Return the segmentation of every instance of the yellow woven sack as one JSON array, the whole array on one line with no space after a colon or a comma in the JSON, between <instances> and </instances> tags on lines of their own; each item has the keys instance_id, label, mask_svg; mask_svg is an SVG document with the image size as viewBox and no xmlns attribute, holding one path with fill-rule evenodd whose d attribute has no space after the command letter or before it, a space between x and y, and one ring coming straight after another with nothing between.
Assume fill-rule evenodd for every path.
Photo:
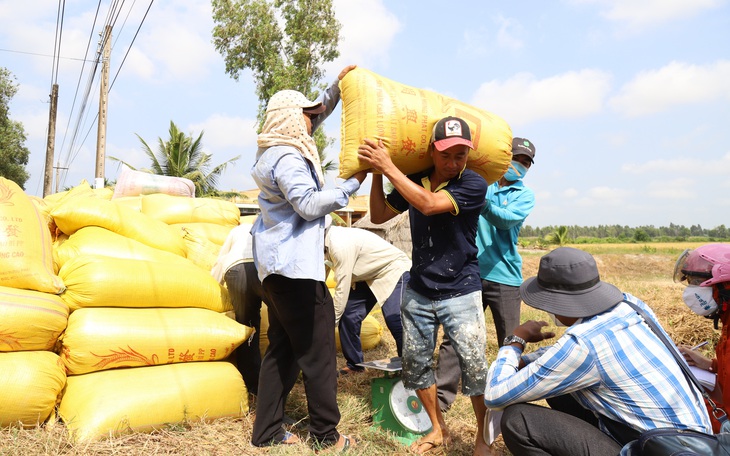
<instances>
[{"instance_id":1,"label":"yellow woven sack","mask_svg":"<svg viewBox=\"0 0 730 456\"><path fill-rule=\"evenodd\" d=\"M73 312L68 321L68 327L62 337L61 358L69 374L83 374L113 368L147 366L186 362L224 360L244 341L248 339L254 330L229 318L224 314L201 308L156 308L144 309L122 308L84 308Z\"/></svg>"},{"instance_id":2,"label":"yellow woven sack","mask_svg":"<svg viewBox=\"0 0 730 456\"><path fill-rule=\"evenodd\" d=\"M80 184L68 190L48 195L43 198L49 206L53 207L63 201L81 196L95 196L94 190L85 179L80 182Z\"/></svg>"},{"instance_id":3,"label":"yellow woven sack","mask_svg":"<svg viewBox=\"0 0 730 456\"><path fill-rule=\"evenodd\" d=\"M104 187L102 188L94 188L92 191L95 196L99 198L107 200L111 200L114 192L114 189L113 189L109 187Z\"/></svg>"},{"instance_id":4,"label":"yellow woven sack","mask_svg":"<svg viewBox=\"0 0 730 456\"><path fill-rule=\"evenodd\" d=\"M197 232L188 230L183 228L183 238L186 248L186 258L191 262L205 271L210 272L216 262L221 246L210 241L204 236Z\"/></svg>"},{"instance_id":5,"label":"yellow woven sack","mask_svg":"<svg viewBox=\"0 0 730 456\"><path fill-rule=\"evenodd\" d=\"M82 442L134 432L146 432L189 420L213 420L226 417L240 417L248 412L248 394L240 374L231 363L223 361L212 361L119 369L115 369L68 377L67 386L58 410L58 415L64 422L72 439L77 442Z\"/></svg>"},{"instance_id":6,"label":"yellow woven sack","mask_svg":"<svg viewBox=\"0 0 730 456\"><path fill-rule=\"evenodd\" d=\"M266 304L262 303L260 314L261 317L259 331L259 341L260 353L262 357L263 357L269 344L268 335L268 328L269 324L268 313L268 309Z\"/></svg>"},{"instance_id":7,"label":"yellow woven sack","mask_svg":"<svg viewBox=\"0 0 730 456\"><path fill-rule=\"evenodd\" d=\"M34 350L53 350L60 335L66 328L70 309L58 295L28 290L0 286L0 352Z\"/></svg>"},{"instance_id":8,"label":"yellow woven sack","mask_svg":"<svg viewBox=\"0 0 730 456\"><path fill-rule=\"evenodd\" d=\"M334 291L336 288L337 283L334 276L334 272L331 268L326 279L326 284L331 294L334 296Z\"/></svg>"},{"instance_id":9,"label":"yellow woven sack","mask_svg":"<svg viewBox=\"0 0 730 456\"><path fill-rule=\"evenodd\" d=\"M142 260L124 259L89 255L76 257L66 262L58 274L68 286L61 297L69 306L72 311L84 307L129 307L138 308L161 307L197 307L222 312L233 309L226 290L209 273L190 263L162 263Z\"/></svg>"},{"instance_id":10,"label":"yellow woven sack","mask_svg":"<svg viewBox=\"0 0 730 456\"><path fill-rule=\"evenodd\" d=\"M46 224L50 226L52 219L50 213L51 207L44 199L34 195L27 195L33 203Z\"/></svg>"},{"instance_id":11,"label":"yellow woven sack","mask_svg":"<svg viewBox=\"0 0 730 456\"><path fill-rule=\"evenodd\" d=\"M203 236L212 242L221 246L224 244L226 239L232 228L230 225L223 225L215 223L203 222L192 222L188 223L179 223L171 224L172 227L179 228L183 228L191 232L197 233Z\"/></svg>"},{"instance_id":12,"label":"yellow woven sack","mask_svg":"<svg viewBox=\"0 0 730 456\"><path fill-rule=\"evenodd\" d=\"M51 233L45 218L41 214L31 200L15 182L0 177L0 286L27 289L51 293L60 293L64 287L62 280L54 274Z\"/></svg>"},{"instance_id":13,"label":"yellow woven sack","mask_svg":"<svg viewBox=\"0 0 730 456\"><path fill-rule=\"evenodd\" d=\"M33 427L45 422L53 411L66 384L66 376L65 371L56 354L49 351L24 351L18 352L0 353L0 427L16 425L20 422L25 428Z\"/></svg>"},{"instance_id":14,"label":"yellow woven sack","mask_svg":"<svg viewBox=\"0 0 730 456\"><path fill-rule=\"evenodd\" d=\"M187 259L179 255L152 247L104 228L93 226L87 226L78 230L64 241L54 243L54 259L59 269L69 260L78 256L92 255L170 263L190 263Z\"/></svg>"},{"instance_id":15,"label":"yellow woven sack","mask_svg":"<svg viewBox=\"0 0 730 456\"><path fill-rule=\"evenodd\" d=\"M434 124L443 117L454 116L462 118L469 124L475 149L470 152L467 167L477 172L489 183L498 180L506 171L511 159L512 132L508 124L501 118L489 112L448 97L433 92L404 85L378 75L368 70L359 67L347 74L340 83L342 103L340 177L346 178L368 167L360 164L357 155L357 149L364 138L381 139L390 152L393 162L403 173L410 174L427 169L432 166L432 160L427 152Z\"/></svg>"},{"instance_id":16,"label":"yellow woven sack","mask_svg":"<svg viewBox=\"0 0 730 456\"><path fill-rule=\"evenodd\" d=\"M136 240L149 246L184 256L185 247L180 232L164 223L147 216L129 207L95 197L79 197L66 200L60 203L51 210L51 215L59 229L67 235L71 235L81 228L88 226L99 226Z\"/></svg>"},{"instance_id":17,"label":"yellow woven sack","mask_svg":"<svg viewBox=\"0 0 730 456\"><path fill-rule=\"evenodd\" d=\"M160 194L151 194L142 197L141 212L147 215L168 224L198 222L215 223L232 227L239 225L240 211L234 202L213 198L190 198Z\"/></svg>"},{"instance_id":18,"label":"yellow woven sack","mask_svg":"<svg viewBox=\"0 0 730 456\"><path fill-rule=\"evenodd\" d=\"M382 337L383 329L382 325L372 315L368 315L362 321L360 337L363 351L375 348L380 342ZM341 352L341 346L338 328L335 328L335 337L337 350Z\"/></svg>"},{"instance_id":19,"label":"yellow woven sack","mask_svg":"<svg viewBox=\"0 0 730 456\"><path fill-rule=\"evenodd\" d=\"M131 196L127 197L122 197L111 199L114 203L127 206L137 211L137 212L141 212L141 206L142 196Z\"/></svg>"},{"instance_id":20,"label":"yellow woven sack","mask_svg":"<svg viewBox=\"0 0 730 456\"><path fill-rule=\"evenodd\" d=\"M369 315L363 320L361 327L361 341L363 350L369 350L376 347L381 341L383 329L381 324L373 316ZM263 356L269 344L268 335L268 328L269 324L268 317L268 311L266 305L262 303L259 340L261 356ZM342 350L340 341L338 328L335 328L335 334L336 348L340 353Z\"/></svg>"}]
</instances>

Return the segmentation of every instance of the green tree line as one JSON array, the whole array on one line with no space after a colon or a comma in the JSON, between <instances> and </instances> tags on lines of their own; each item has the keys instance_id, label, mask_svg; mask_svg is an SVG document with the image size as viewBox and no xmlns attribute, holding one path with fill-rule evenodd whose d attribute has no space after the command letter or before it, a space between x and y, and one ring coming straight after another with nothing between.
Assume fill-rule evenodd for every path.
<instances>
[{"instance_id":1,"label":"green tree line","mask_svg":"<svg viewBox=\"0 0 730 456\"><path fill-rule=\"evenodd\" d=\"M699 225L686 226L670 223L669 226L661 226L647 225L632 227L626 225L570 226L557 226L533 227L525 224L521 229L520 238L534 238L545 239L554 237L558 232L563 239L563 243L567 242L572 243L586 242L590 239L600 239L604 241L629 242L647 242L654 241L659 242L686 241L695 239L706 241L721 241L730 239L730 231L724 224L708 230Z\"/></svg>"}]
</instances>

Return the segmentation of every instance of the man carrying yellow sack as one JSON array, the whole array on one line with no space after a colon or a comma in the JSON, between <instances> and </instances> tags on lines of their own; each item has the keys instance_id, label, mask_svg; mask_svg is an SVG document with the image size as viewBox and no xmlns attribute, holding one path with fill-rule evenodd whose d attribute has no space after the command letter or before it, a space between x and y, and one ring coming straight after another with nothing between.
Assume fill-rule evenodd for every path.
<instances>
[{"instance_id":1,"label":"man carrying yellow sack","mask_svg":"<svg viewBox=\"0 0 730 456\"><path fill-rule=\"evenodd\" d=\"M401 309L403 328L403 383L406 388L415 390L432 423L432 430L412 445L412 451L422 454L449 443L450 436L437 401L437 392L432 365L439 324L450 338L457 354L462 372L462 392L470 397L477 421L477 428L474 455L489 455L490 450L482 435L486 408L483 401L487 369L486 350L486 332L481 301L481 281L477 257L476 234L479 215L485 201L487 182L475 172L465 167L472 145L470 128L462 118L447 117L435 123L429 149L434 165L430 170L406 176L394 165L382 142L366 139L358 150L358 158L382 174L374 174L370 198L371 221L382 223L409 209L413 248L410 278ZM395 189L385 197L382 176L388 177Z\"/></svg>"}]
</instances>

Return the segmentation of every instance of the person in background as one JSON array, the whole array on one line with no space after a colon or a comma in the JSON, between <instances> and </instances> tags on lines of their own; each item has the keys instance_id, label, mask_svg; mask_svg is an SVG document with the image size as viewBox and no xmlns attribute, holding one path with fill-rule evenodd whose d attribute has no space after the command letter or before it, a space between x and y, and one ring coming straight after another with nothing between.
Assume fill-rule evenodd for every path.
<instances>
[{"instance_id":1,"label":"person in background","mask_svg":"<svg viewBox=\"0 0 730 456\"><path fill-rule=\"evenodd\" d=\"M264 290L269 300L268 313L269 322L268 333L269 345L262 361L251 443L256 446L297 443L300 439L282 428L286 398L294 385L301 369L307 403L311 441L315 448L333 447L340 451L355 445L355 440L336 431L341 416L337 403L336 350L334 336L334 306L325 282L324 249L325 214L347 206L350 196L358 190L367 173L361 172L330 189L324 189L324 178L318 153L312 133L339 102L339 87L336 82L325 93L323 102L309 101L302 93L292 90L278 91L268 102L265 121L257 141L259 146L251 174L260 191L258 201L261 212L252 228L254 261ZM354 66L348 66L338 75L341 80Z\"/></svg>"},{"instance_id":2,"label":"person in background","mask_svg":"<svg viewBox=\"0 0 730 456\"><path fill-rule=\"evenodd\" d=\"M374 173L370 197L371 222L384 223L405 210L409 211L412 242L412 269L401 312L404 334L403 338L402 377L405 388L415 390L432 423L432 430L412 444L412 451L421 454L449 444L450 436L438 404L437 392L432 365L440 325L453 342L462 372L462 390L471 400L477 423L474 456L491 454L483 433L486 410L483 399L486 376L486 332L481 300L481 286L477 257L476 234L479 215L485 201L487 183L481 176L466 167L469 152L473 147L469 126L462 118L446 117L435 123L429 146L434 166L426 171L406 176L393 163L389 153L381 141L366 139L358 149L358 157L380 173ZM386 197L383 190L383 174L389 179L395 189Z\"/></svg>"},{"instance_id":3,"label":"person in background","mask_svg":"<svg viewBox=\"0 0 730 456\"><path fill-rule=\"evenodd\" d=\"M336 285L334 295L335 321L338 326L342 352L347 365L338 372L342 375L365 371L363 367L357 365L364 361L360 336L362 322L378 302L382 303L382 314L388 328L396 343L398 357L402 355L402 329L400 309L403 298L404 284L408 282L411 261L406 254L376 234L363 229L332 226L325 231L325 258L332 263Z\"/></svg>"},{"instance_id":4,"label":"person in background","mask_svg":"<svg viewBox=\"0 0 730 456\"><path fill-rule=\"evenodd\" d=\"M692 312L714 321L714 329L718 329L718 322L722 321L722 326L720 338L715 348L715 358L711 359L686 346L680 346L679 349L689 365L716 374L716 384L709 396L718 407L728 413L730 402L730 339L728 334L730 327L728 307L730 303L730 244L715 243L704 245L693 250L687 250L680 255L676 263L674 273L674 281L686 285L683 294L683 300ZM711 414L714 433L719 433L721 424Z\"/></svg>"},{"instance_id":5,"label":"person in background","mask_svg":"<svg viewBox=\"0 0 730 456\"><path fill-rule=\"evenodd\" d=\"M500 426L506 447L515 455L616 456L625 444L636 439L641 432L661 427L711 432L711 425L699 391L688 382L670 350L636 311L626 302L631 302L641 309L661 327L651 309L640 300L601 280L594 258L584 251L561 246L541 258L537 276L527 279L519 289L525 304L548 313L556 324L567 327L564 334L552 346L538 352L536 359L521 356L527 344L554 337L553 332L541 332L548 322L530 320L520 325L507 337L490 367L484 402L490 409L503 410ZM547 399L549 408L529 402Z\"/></svg>"},{"instance_id":6,"label":"person in background","mask_svg":"<svg viewBox=\"0 0 730 456\"><path fill-rule=\"evenodd\" d=\"M535 145L527 139L515 137L512 142L512 161L505 175L488 187L485 204L480 216L477 234L478 258L482 288L482 304L485 312L488 307L492 313L498 343L500 348L505 337L510 334L520 323L520 311L521 303L519 287L522 283L522 259L518 251L518 236L523 223L534 207L535 199L533 191L522 182L534 162L535 152ZM439 405L442 410L448 410L455 399L461 373L454 350L448 337L444 337L439 352L436 376L438 391Z\"/></svg>"},{"instance_id":7,"label":"person in background","mask_svg":"<svg viewBox=\"0 0 730 456\"><path fill-rule=\"evenodd\" d=\"M237 367L242 376L249 393L257 396L261 359L259 341L262 302L266 302L264 294L253 259L250 230L253 224L242 224L231 229L220 251L216 261L211 271L212 276L221 283L225 283L234 309L237 322L255 329L251 337L237 348L235 356Z\"/></svg>"}]
</instances>

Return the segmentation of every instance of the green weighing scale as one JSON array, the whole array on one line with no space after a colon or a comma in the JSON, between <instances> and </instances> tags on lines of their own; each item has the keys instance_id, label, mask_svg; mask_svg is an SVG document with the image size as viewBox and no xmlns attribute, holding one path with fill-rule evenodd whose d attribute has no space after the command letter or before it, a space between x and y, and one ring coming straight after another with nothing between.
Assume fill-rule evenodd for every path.
<instances>
[{"instance_id":1,"label":"green weighing scale","mask_svg":"<svg viewBox=\"0 0 730 456\"><path fill-rule=\"evenodd\" d=\"M393 357L380 360L361 363L357 366L385 371L384 377L372 379L371 388L371 398L374 426L392 432L398 441L406 445L410 445L423 435L430 431L432 427L431 422L421 402L414 391L405 388L400 377L402 366L400 357Z\"/></svg>"}]
</instances>

